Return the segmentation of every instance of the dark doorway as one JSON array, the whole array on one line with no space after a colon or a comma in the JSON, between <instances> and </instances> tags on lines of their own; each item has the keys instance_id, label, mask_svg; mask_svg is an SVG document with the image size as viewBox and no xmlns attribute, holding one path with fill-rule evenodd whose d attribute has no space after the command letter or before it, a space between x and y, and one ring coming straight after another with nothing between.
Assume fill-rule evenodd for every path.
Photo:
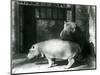
<instances>
[{"instance_id":1,"label":"dark doorway","mask_svg":"<svg viewBox=\"0 0 100 75\"><path fill-rule=\"evenodd\" d=\"M24 52L28 52L30 47L31 47L32 44L36 43L36 25L35 12L35 8L32 6L23 6L23 50Z\"/></svg>"}]
</instances>

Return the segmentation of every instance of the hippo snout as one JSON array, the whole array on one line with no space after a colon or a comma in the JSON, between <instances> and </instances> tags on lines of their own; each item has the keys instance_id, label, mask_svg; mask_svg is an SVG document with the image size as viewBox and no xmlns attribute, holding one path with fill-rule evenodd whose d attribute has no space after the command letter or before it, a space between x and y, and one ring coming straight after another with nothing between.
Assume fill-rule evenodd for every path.
<instances>
[{"instance_id":1,"label":"hippo snout","mask_svg":"<svg viewBox=\"0 0 100 75\"><path fill-rule=\"evenodd\" d=\"M31 59L30 58L29 53L26 57L27 60Z\"/></svg>"},{"instance_id":2,"label":"hippo snout","mask_svg":"<svg viewBox=\"0 0 100 75\"><path fill-rule=\"evenodd\" d=\"M28 59L29 60L33 58L35 56L31 53L33 52L29 52L27 56L26 55L26 59Z\"/></svg>"}]
</instances>

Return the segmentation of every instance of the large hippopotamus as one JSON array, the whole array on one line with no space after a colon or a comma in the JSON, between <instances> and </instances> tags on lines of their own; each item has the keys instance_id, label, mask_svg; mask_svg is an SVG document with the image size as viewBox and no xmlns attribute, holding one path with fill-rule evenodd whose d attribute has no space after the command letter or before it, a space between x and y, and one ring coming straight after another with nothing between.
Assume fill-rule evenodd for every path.
<instances>
[{"instance_id":1,"label":"large hippopotamus","mask_svg":"<svg viewBox=\"0 0 100 75\"><path fill-rule=\"evenodd\" d=\"M62 31L60 33L60 38L63 40L68 40L76 42L80 44L82 41L83 35L81 29L75 24L77 23L72 22L68 22L64 21L64 27ZM80 42L80 40L81 40L81 41Z\"/></svg>"},{"instance_id":2,"label":"large hippopotamus","mask_svg":"<svg viewBox=\"0 0 100 75\"><path fill-rule=\"evenodd\" d=\"M34 57L39 55L40 53L42 57L43 55L44 57L44 54L47 59L49 64L48 67L52 67L54 63L52 59L61 59L66 60L67 58L68 62L68 63L65 68L70 68L75 61L74 57L76 56L79 51L80 53L80 49L81 50L79 45L77 43L69 41L65 41L58 39L53 39L49 40L42 42L34 44L32 46L29 50L29 52L27 56L28 60L29 59L35 58Z\"/></svg>"}]
</instances>

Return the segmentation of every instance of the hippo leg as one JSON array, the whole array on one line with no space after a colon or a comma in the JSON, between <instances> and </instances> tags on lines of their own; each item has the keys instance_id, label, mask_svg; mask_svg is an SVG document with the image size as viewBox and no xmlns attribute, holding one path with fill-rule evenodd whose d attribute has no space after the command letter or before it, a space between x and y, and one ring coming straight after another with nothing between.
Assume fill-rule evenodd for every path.
<instances>
[{"instance_id":1,"label":"hippo leg","mask_svg":"<svg viewBox=\"0 0 100 75\"><path fill-rule=\"evenodd\" d=\"M47 58L48 62L49 63L48 68L52 67L54 62L51 60L53 59Z\"/></svg>"},{"instance_id":2,"label":"hippo leg","mask_svg":"<svg viewBox=\"0 0 100 75\"><path fill-rule=\"evenodd\" d=\"M75 61L74 58L70 58L69 60L68 58L68 63L65 68L67 69L71 67Z\"/></svg>"}]
</instances>

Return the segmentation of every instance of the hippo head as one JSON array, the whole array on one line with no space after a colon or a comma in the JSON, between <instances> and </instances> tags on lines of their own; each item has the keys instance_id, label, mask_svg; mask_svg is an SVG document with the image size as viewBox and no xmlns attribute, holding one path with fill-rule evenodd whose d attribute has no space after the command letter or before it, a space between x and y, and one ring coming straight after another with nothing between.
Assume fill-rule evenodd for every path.
<instances>
[{"instance_id":1,"label":"hippo head","mask_svg":"<svg viewBox=\"0 0 100 75\"><path fill-rule=\"evenodd\" d=\"M32 45L32 46L29 50L29 52L27 56L28 60L29 59L35 58L34 57L39 55L38 46L36 45Z\"/></svg>"},{"instance_id":2,"label":"hippo head","mask_svg":"<svg viewBox=\"0 0 100 75\"><path fill-rule=\"evenodd\" d=\"M75 32L76 26L77 25L73 22L68 22L64 21L64 31L71 32Z\"/></svg>"}]
</instances>

